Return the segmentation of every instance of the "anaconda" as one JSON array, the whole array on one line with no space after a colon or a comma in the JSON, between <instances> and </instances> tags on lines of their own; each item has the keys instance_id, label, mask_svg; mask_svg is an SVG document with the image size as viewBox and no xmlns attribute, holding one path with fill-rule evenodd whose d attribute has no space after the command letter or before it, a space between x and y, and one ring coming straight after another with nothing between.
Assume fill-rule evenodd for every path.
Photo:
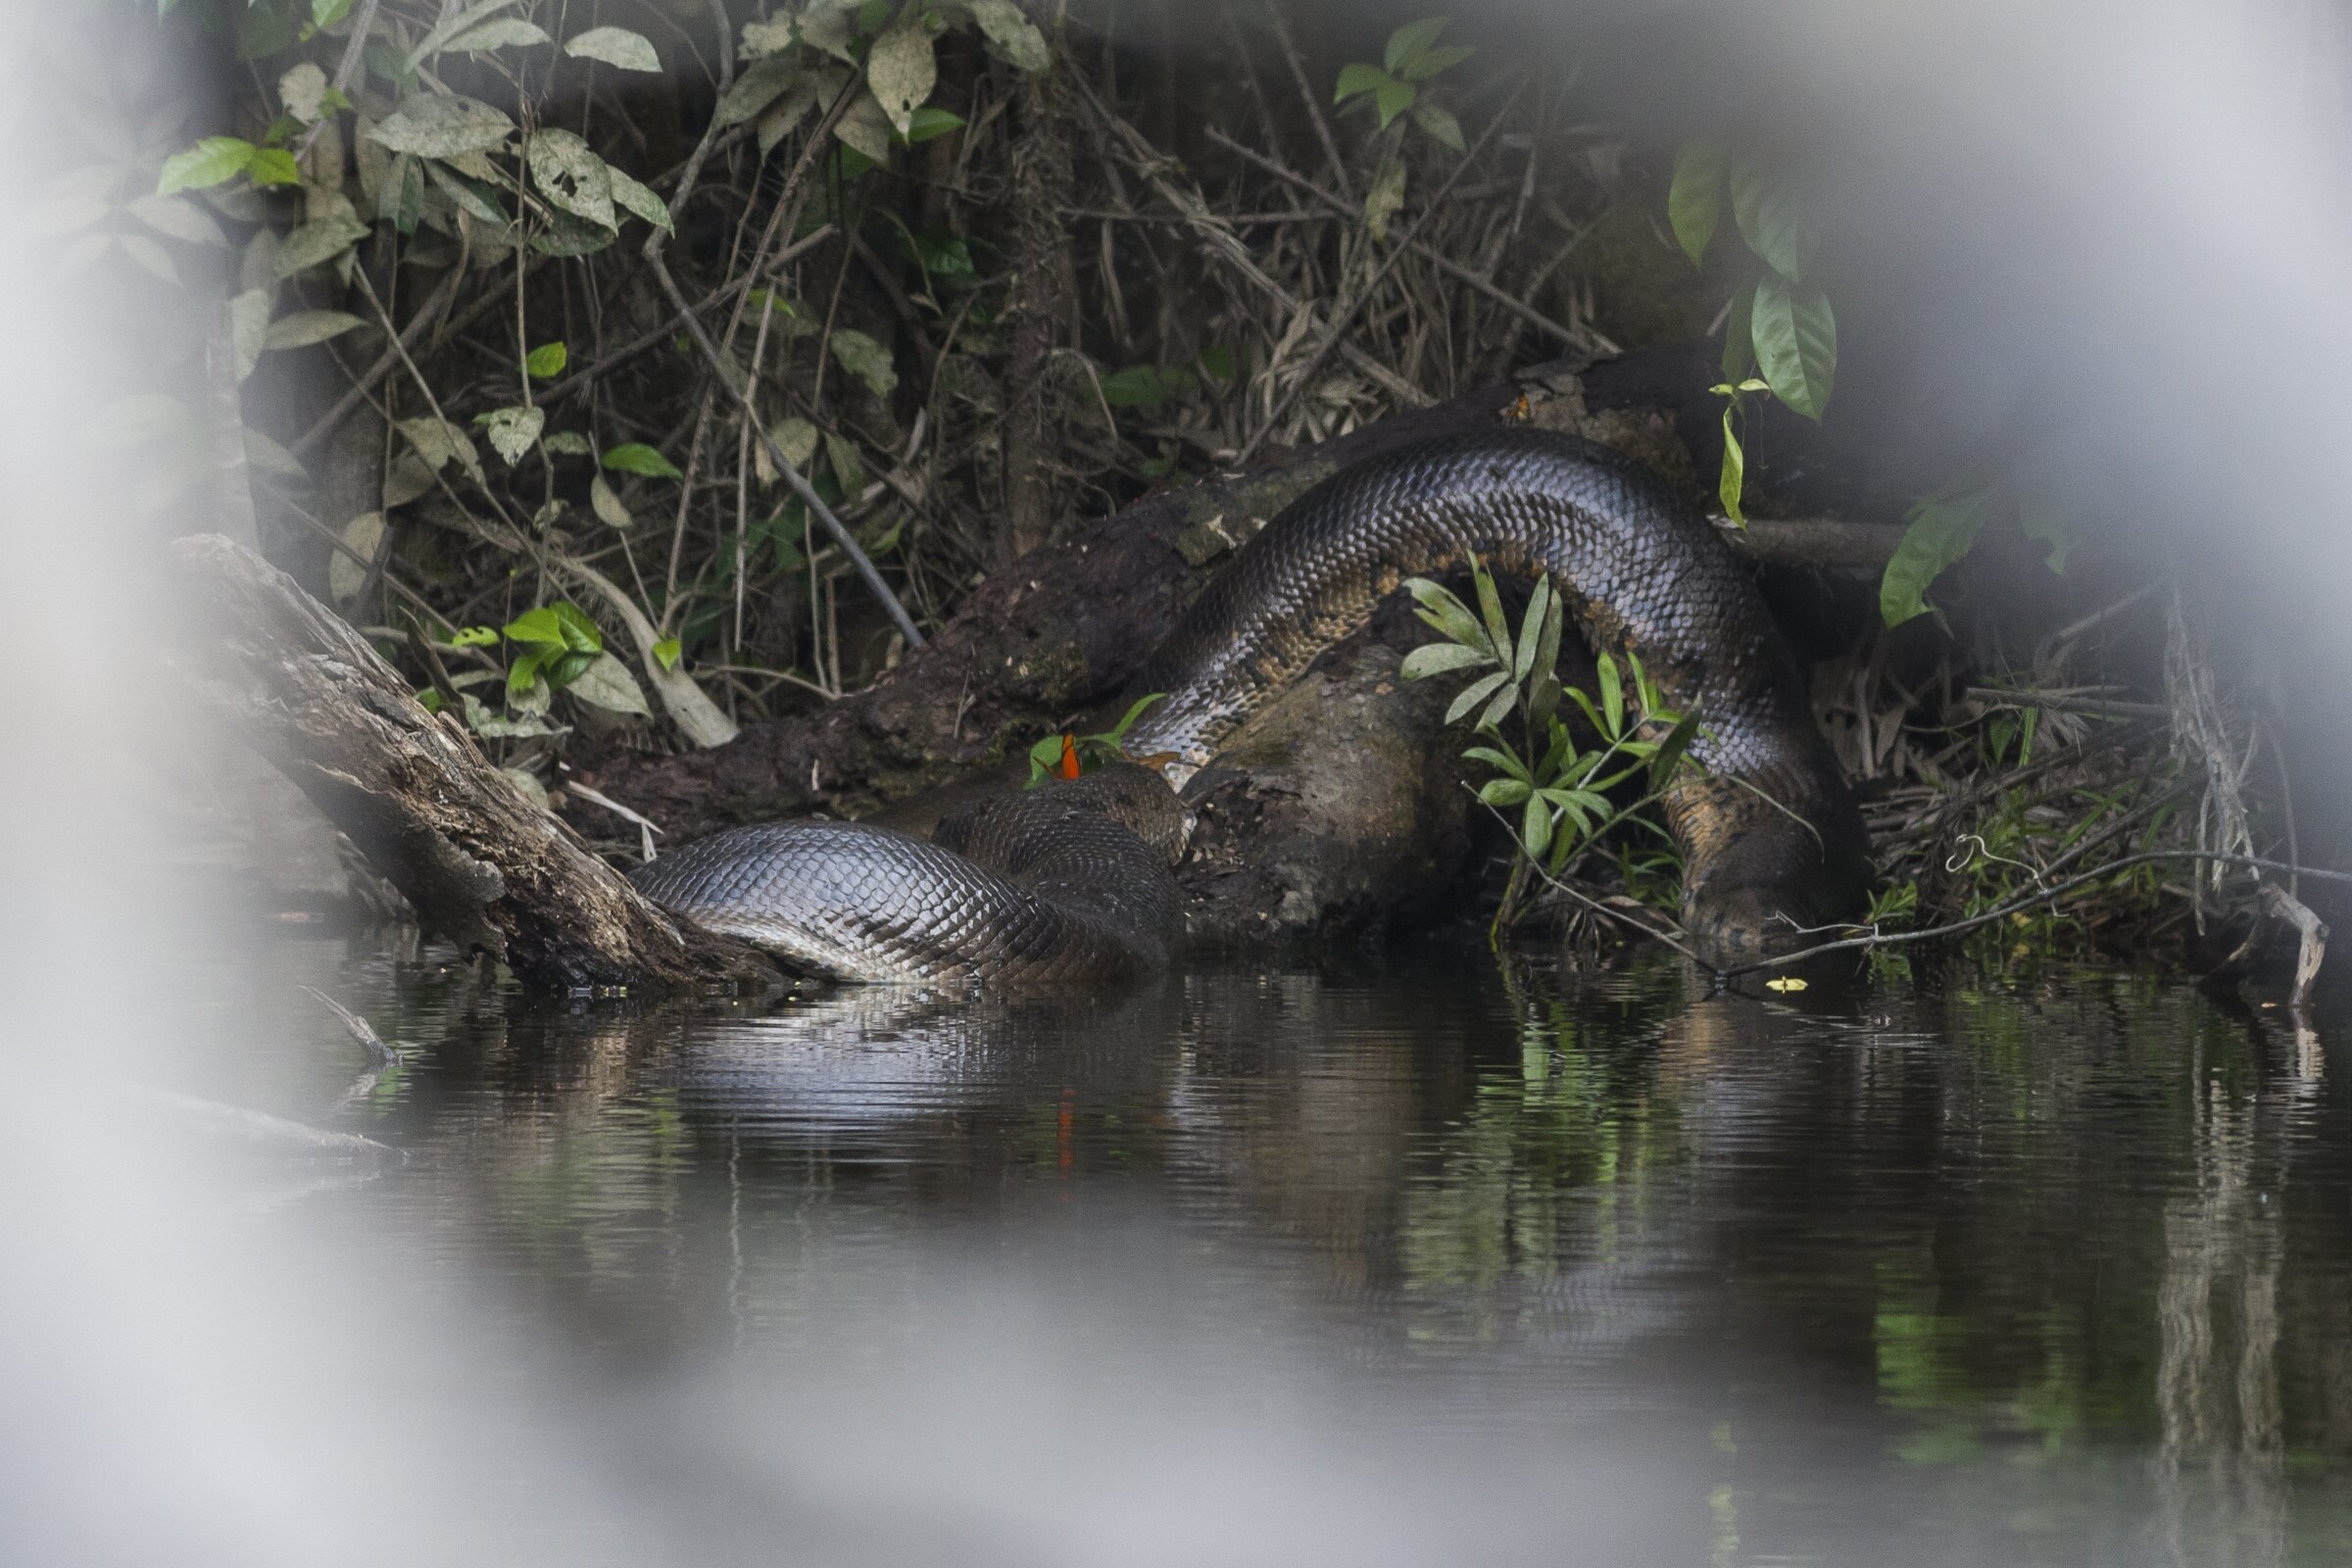
<instances>
[{"instance_id":1,"label":"anaconda","mask_svg":"<svg viewBox=\"0 0 2352 1568\"><path fill-rule=\"evenodd\" d=\"M725 831L657 859L632 878L658 904L824 974L852 980L970 980L1008 986L1131 976L1163 966L1181 943L1182 906L1171 872L1188 822L1176 793L1226 738L1325 650L1357 629L1404 579L1483 561L1494 571L1545 572L1593 651L1639 657L1672 706L1700 715L1693 760L1663 799L1668 827L1685 854L1682 917L1700 960L1721 969L1798 945L1802 933L1852 913L1871 877L1864 827L1840 770L1813 719L1798 667L1745 570L1704 517L1667 485L1622 456L1563 433L1509 428L1447 438L1374 459L1330 477L1280 513L1211 579L1147 663L1133 690L1166 694L1127 738L1130 755L1174 754L1164 779L1130 765L981 805L944 822L932 841L854 822L786 822Z\"/></svg>"}]
</instances>

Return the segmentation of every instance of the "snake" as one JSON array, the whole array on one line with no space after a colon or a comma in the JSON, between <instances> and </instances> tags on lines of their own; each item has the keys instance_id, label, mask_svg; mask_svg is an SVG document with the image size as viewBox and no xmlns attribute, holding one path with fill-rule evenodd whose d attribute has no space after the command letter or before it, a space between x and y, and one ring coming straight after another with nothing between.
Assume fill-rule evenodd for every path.
<instances>
[{"instance_id":1,"label":"snake","mask_svg":"<svg viewBox=\"0 0 2352 1568\"><path fill-rule=\"evenodd\" d=\"M665 854L630 874L640 893L677 915L760 946L793 965L835 980L894 983L966 982L1010 988L1132 979L1165 967L1182 947L1184 902L1174 875L1194 823L1180 793L1234 732L1407 581L1483 564L1491 572L1546 577L1594 655L1639 659L1669 709L1698 715L1685 765L1661 792L1665 824L1683 858L1680 920L1692 956L1718 972L1765 959L1856 911L1873 876L1864 822L1833 751L1814 719L1804 677L1746 567L1695 504L1629 457L1564 432L1506 426L1398 448L1337 471L1285 507L1215 572L1144 662L1130 694L1162 694L1126 735L1127 756L1162 758L1158 768L1128 762L968 806L943 819L930 839L857 821L790 821L730 828Z\"/></svg>"}]
</instances>

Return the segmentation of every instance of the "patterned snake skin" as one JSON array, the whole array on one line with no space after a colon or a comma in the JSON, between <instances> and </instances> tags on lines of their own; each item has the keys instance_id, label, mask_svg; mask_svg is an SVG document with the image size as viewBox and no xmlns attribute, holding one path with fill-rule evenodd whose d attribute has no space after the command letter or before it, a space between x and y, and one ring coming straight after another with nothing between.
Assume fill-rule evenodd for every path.
<instances>
[{"instance_id":1,"label":"patterned snake skin","mask_svg":"<svg viewBox=\"0 0 2352 1568\"><path fill-rule=\"evenodd\" d=\"M1628 460L1571 436L1508 428L1447 439L1366 462L1314 487L1243 547L1187 611L1132 690L1167 693L1129 735L1130 755L1175 752L1177 786L1209 760L1218 744L1328 647L1361 626L1403 578L1462 565L1473 552L1497 571L1547 572L1594 650L1639 655L1671 703L1701 714L1698 762L1665 799L1669 826L1686 854L1683 916L1701 959L1721 969L1798 945L1798 932L1850 914L1871 874L1861 818L1811 714L1798 670L1741 566L1702 516ZM943 823L934 843L857 823L797 822L730 830L660 858L633 878L657 904L839 979L898 981L966 977L1005 986L1128 976L1163 965L1181 932L1181 901L1169 870L1189 825L1173 792L1152 773L1126 766L972 808Z\"/></svg>"}]
</instances>

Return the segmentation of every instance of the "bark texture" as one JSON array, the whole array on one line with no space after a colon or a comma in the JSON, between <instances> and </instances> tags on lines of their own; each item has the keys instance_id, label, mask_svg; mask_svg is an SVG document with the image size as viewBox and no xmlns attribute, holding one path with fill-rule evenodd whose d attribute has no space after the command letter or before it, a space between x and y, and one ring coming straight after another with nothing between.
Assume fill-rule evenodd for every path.
<instances>
[{"instance_id":1,"label":"bark texture","mask_svg":"<svg viewBox=\"0 0 2352 1568\"><path fill-rule=\"evenodd\" d=\"M204 625L203 645L191 667L198 689L306 793L410 901L426 923L462 946L505 960L524 982L549 988L624 987L653 990L775 981L776 969L752 949L679 922L641 898L619 873L582 846L564 824L521 794L454 718L436 717L416 701L407 684L354 629L252 552L218 534L177 540L172 551Z\"/></svg>"}]
</instances>

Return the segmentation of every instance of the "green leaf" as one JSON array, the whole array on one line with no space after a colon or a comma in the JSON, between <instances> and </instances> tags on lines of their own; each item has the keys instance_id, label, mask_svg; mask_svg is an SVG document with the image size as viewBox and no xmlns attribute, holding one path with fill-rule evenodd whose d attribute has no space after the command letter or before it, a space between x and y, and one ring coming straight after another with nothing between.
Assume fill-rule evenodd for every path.
<instances>
[{"instance_id":1,"label":"green leaf","mask_svg":"<svg viewBox=\"0 0 2352 1568\"><path fill-rule=\"evenodd\" d=\"M654 478L682 479L683 473L656 449L641 443L627 443L606 450L602 460L604 468Z\"/></svg>"},{"instance_id":2,"label":"green leaf","mask_svg":"<svg viewBox=\"0 0 2352 1568\"><path fill-rule=\"evenodd\" d=\"M600 653L563 685L572 697L607 710L641 717L650 717L651 713L641 687L627 666L610 653Z\"/></svg>"},{"instance_id":3,"label":"green leaf","mask_svg":"<svg viewBox=\"0 0 2352 1568\"><path fill-rule=\"evenodd\" d=\"M1532 792L1528 784L1518 779L1499 778L1491 780L1479 789L1478 798L1482 803L1491 807L1507 807L1519 805L1526 801Z\"/></svg>"},{"instance_id":4,"label":"green leaf","mask_svg":"<svg viewBox=\"0 0 2352 1568\"><path fill-rule=\"evenodd\" d=\"M601 631L590 617L576 606L567 601L559 601L547 608L555 617L565 647L575 653L593 655L603 651L604 643Z\"/></svg>"},{"instance_id":5,"label":"green leaf","mask_svg":"<svg viewBox=\"0 0 2352 1568\"><path fill-rule=\"evenodd\" d=\"M1544 626L1550 613L1552 591L1549 580L1547 575L1539 579L1522 623L1512 669L1514 680L1525 681L1536 667L1538 651L1543 638Z\"/></svg>"},{"instance_id":6,"label":"green leaf","mask_svg":"<svg viewBox=\"0 0 2352 1568\"><path fill-rule=\"evenodd\" d=\"M347 313L324 310L292 312L270 324L263 346L267 350L287 350L314 345L367 325L363 319Z\"/></svg>"},{"instance_id":7,"label":"green leaf","mask_svg":"<svg viewBox=\"0 0 2352 1568\"><path fill-rule=\"evenodd\" d=\"M559 208L609 231L618 228L610 169L579 135L559 128L543 127L530 136L526 158L534 184Z\"/></svg>"},{"instance_id":8,"label":"green leaf","mask_svg":"<svg viewBox=\"0 0 2352 1568\"><path fill-rule=\"evenodd\" d=\"M804 72L798 61L788 53L760 57L746 68L719 101L712 116L721 128L753 120L803 77Z\"/></svg>"},{"instance_id":9,"label":"green leaf","mask_svg":"<svg viewBox=\"0 0 2352 1568\"><path fill-rule=\"evenodd\" d=\"M513 120L494 107L462 97L418 94L407 98L397 111L366 132L368 138L398 153L426 158L454 158L469 152L490 150L502 146L514 129Z\"/></svg>"},{"instance_id":10,"label":"green leaf","mask_svg":"<svg viewBox=\"0 0 2352 1568\"><path fill-rule=\"evenodd\" d=\"M928 99L937 82L937 65L933 42L918 14L910 9L905 17L874 39L867 53L865 72L869 88L893 127L903 139L910 131L912 111Z\"/></svg>"},{"instance_id":11,"label":"green leaf","mask_svg":"<svg viewBox=\"0 0 2352 1568\"><path fill-rule=\"evenodd\" d=\"M274 275L281 279L336 259L369 232L367 225L340 212L300 225L285 236L278 249L273 264Z\"/></svg>"},{"instance_id":12,"label":"green leaf","mask_svg":"<svg viewBox=\"0 0 2352 1568\"><path fill-rule=\"evenodd\" d=\"M1721 138L1701 136L1687 141L1678 152L1668 194L1669 219L1676 238L1694 266L1700 265L1719 224L1722 193L1729 152Z\"/></svg>"},{"instance_id":13,"label":"green leaf","mask_svg":"<svg viewBox=\"0 0 2352 1568\"><path fill-rule=\"evenodd\" d=\"M1835 318L1827 299L1816 285L1794 284L1775 273L1759 280L1754 297L1751 333L1758 364L1774 394L1791 410L1818 422L1832 394L1838 352Z\"/></svg>"},{"instance_id":14,"label":"green leaf","mask_svg":"<svg viewBox=\"0 0 2352 1568\"><path fill-rule=\"evenodd\" d=\"M183 189L206 188L222 183L245 171L257 149L252 142L233 136L210 136L166 160L161 171L156 194L168 195Z\"/></svg>"},{"instance_id":15,"label":"green leaf","mask_svg":"<svg viewBox=\"0 0 2352 1568\"><path fill-rule=\"evenodd\" d=\"M1482 745L1466 749L1462 754L1464 761L1482 761L1494 766L1506 775L1533 786L1529 769L1515 755L1507 751Z\"/></svg>"},{"instance_id":16,"label":"green leaf","mask_svg":"<svg viewBox=\"0 0 2352 1568\"><path fill-rule=\"evenodd\" d=\"M567 56L595 60L619 70L650 74L661 74L662 67L655 47L644 35L623 27L608 25L588 29L569 38L562 47Z\"/></svg>"},{"instance_id":17,"label":"green leaf","mask_svg":"<svg viewBox=\"0 0 2352 1568\"><path fill-rule=\"evenodd\" d=\"M1237 363L1234 348L1225 344L1213 344L1201 350L1198 362L1202 373L1214 381L1232 382L1237 376Z\"/></svg>"},{"instance_id":18,"label":"green leaf","mask_svg":"<svg viewBox=\"0 0 2352 1568\"><path fill-rule=\"evenodd\" d=\"M651 656L659 666L666 671L677 667L682 652L680 640L674 636L657 641L650 651Z\"/></svg>"},{"instance_id":19,"label":"green leaf","mask_svg":"<svg viewBox=\"0 0 2352 1568\"><path fill-rule=\"evenodd\" d=\"M1115 749L1121 744L1137 720L1153 705L1165 699L1167 693L1151 693L1137 699L1110 729L1087 738L1104 743Z\"/></svg>"},{"instance_id":20,"label":"green leaf","mask_svg":"<svg viewBox=\"0 0 2352 1568\"><path fill-rule=\"evenodd\" d=\"M1723 455L1718 487L1718 495L1730 519L1743 528L1746 520L1741 510L1744 470L1744 453L1735 428L1735 404L1727 404L1723 416Z\"/></svg>"},{"instance_id":21,"label":"green leaf","mask_svg":"<svg viewBox=\"0 0 2352 1568\"><path fill-rule=\"evenodd\" d=\"M606 170L613 201L621 209L645 220L666 233L674 232L673 221L666 203L652 189L621 170L608 165Z\"/></svg>"},{"instance_id":22,"label":"green leaf","mask_svg":"<svg viewBox=\"0 0 2352 1568\"><path fill-rule=\"evenodd\" d=\"M547 655L535 651L517 658L511 665L508 672L507 691L510 702L520 704L528 700L539 682L541 666Z\"/></svg>"},{"instance_id":23,"label":"green leaf","mask_svg":"<svg viewBox=\"0 0 2352 1568\"><path fill-rule=\"evenodd\" d=\"M1356 63L1344 67L1338 78L1334 104L1344 104L1351 98L1373 91L1393 80L1388 73L1368 64Z\"/></svg>"},{"instance_id":24,"label":"green leaf","mask_svg":"<svg viewBox=\"0 0 2352 1568\"><path fill-rule=\"evenodd\" d=\"M1380 125L1384 130L1401 114L1411 107L1418 97L1418 88L1410 83L1391 80L1374 89L1374 100L1379 112Z\"/></svg>"},{"instance_id":25,"label":"green leaf","mask_svg":"<svg viewBox=\"0 0 2352 1568\"><path fill-rule=\"evenodd\" d=\"M301 173L292 153L284 148L264 147L256 149L247 166L248 177L255 186L295 185L301 183Z\"/></svg>"},{"instance_id":26,"label":"green leaf","mask_svg":"<svg viewBox=\"0 0 2352 1568\"><path fill-rule=\"evenodd\" d=\"M1458 121L1451 112L1435 103L1423 102L1414 106L1411 112L1413 121L1425 133L1456 153L1466 153L1466 142Z\"/></svg>"},{"instance_id":27,"label":"green leaf","mask_svg":"<svg viewBox=\"0 0 2352 1568\"><path fill-rule=\"evenodd\" d=\"M545 411L539 408L517 406L499 409L476 416L475 424L485 429L488 442L512 468L536 443L545 422Z\"/></svg>"},{"instance_id":28,"label":"green leaf","mask_svg":"<svg viewBox=\"0 0 2352 1568\"><path fill-rule=\"evenodd\" d=\"M832 356L841 367L858 379L878 398L888 399L895 390L898 378L889 350L868 334L853 329L841 329L833 333L829 345Z\"/></svg>"},{"instance_id":29,"label":"green leaf","mask_svg":"<svg viewBox=\"0 0 2352 1568\"><path fill-rule=\"evenodd\" d=\"M1882 577L1881 613L1886 626L1898 626L1931 609L1923 595L1938 574L1967 555L1983 523L1989 504L1989 490L1983 486L1947 486L1918 501L1907 514L1908 526Z\"/></svg>"},{"instance_id":30,"label":"green leaf","mask_svg":"<svg viewBox=\"0 0 2352 1568\"><path fill-rule=\"evenodd\" d=\"M1473 54L1475 50L1469 46L1446 45L1425 51L1403 63L1397 74L1407 81L1417 82L1425 80L1450 68Z\"/></svg>"},{"instance_id":31,"label":"green leaf","mask_svg":"<svg viewBox=\"0 0 2352 1568\"><path fill-rule=\"evenodd\" d=\"M1400 678L1415 681L1455 669L1487 665L1493 662L1491 657L1482 651L1455 643L1429 643L1414 649L1405 656L1400 666Z\"/></svg>"},{"instance_id":32,"label":"green leaf","mask_svg":"<svg viewBox=\"0 0 2352 1568\"><path fill-rule=\"evenodd\" d=\"M473 626L457 630L450 639L451 646L461 649L480 647L496 647L502 638L497 629L486 626Z\"/></svg>"},{"instance_id":33,"label":"green leaf","mask_svg":"<svg viewBox=\"0 0 2352 1568\"><path fill-rule=\"evenodd\" d=\"M499 200L497 188L488 182L466 176L437 159L421 163L425 173L458 207L473 218L501 228L508 222L508 216ZM418 167L415 161L409 161L409 168Z\"/></svg>"},{"instance_id":34,"label":"green leaf","mask_svg":"<svg viewBox=\"0 0 2352 1568\"><path fill-rule=\"evenodd\" d=\"M447 53L486 53L508 47L527 47L552 43L550 35L535 24L516 18L498 18L460 32L441 47Z\"/></svg>"},{"instance_id":35,"label":"green leaf","mask_svg":"<svg viewBox=\"0 0 2352 1568\"><path fill-rule=\"evenodd\" d=\"M1491 574L1482 564L1474 561L1472 564L1473 581L1483 620L1499 662L1511 662L1512 638L1495 584Z\"/></svg>"},{"instance_id":36,"label":"green leaf","mask_svg":"<svg viewBox=\"0 0 2352 1568\"><path fill-rule=\"evenodd\" d=\"M1780 275L1793 282L1803 278L1818 245L1818 237L1791 194L1749 154L1732 161L1729 177L1736 221L1751 250Z\"/></svg>"},{"instance_id":37,"label":"green leaf","mask_svg":"<svg viewBox=\"0 0 2352 1568\"><path fill-rule=\"evenodd\" d=\"M561 650L565 647L563 624L551 608L542 607L527 611L505 625L503 631L507 640L533 647L543 647Z\"/></svg>"},{"instance_id":38,"label":"green leaf","mask_svg":"<svg viewBox=\"0 0 2352 1568\"><path fill-rule=\"evenodd\" d=\"M922 143L960 128L966 123L965 119L952 111L934 106L917 107L911 114L902 138L909 145Z\"/></svg>"},{"instance_id":39,"label":"green leaf","mask_svg":"<svg viewBox=\"0 0 2352 1568\"><path fill-rule=\"evenodd\" d=\"M1620 739L1624 733L1625 707L1622 682L1615 659L1603 652L1596 661L1596 681L1599 689L1600 705L1605 723L1603 733L1611 742Z\"/></svg>"},{"instance_id":40,"label":"green leaf","mask_svg":"<svg viewBox=\"0 0 2352 1568\"><path fill-rule=\"evenodd\" d=\"M1477 730L1499 732L1499 725L1517 703L1519 695L1516 685L1506 684L1494 696L1473 726Z\"/></svg>"},{"instance_id":41,"label":"green leaf","mask_svg":"<svg viewBox=\"0 0 2352 1568\"><path fill-rule=\"evenodd\" d=\"M1508 671L1497 670L1474 682L1457 695L1446 711L1445 722L1449 725L1455 723L1505 685L1509 681Z\"/></svg>"},{"instance_id":42,"label":"green leaf","mask_svg":"<svg viewBox=\"0 0 2352 1568\"><path fill-rule=\"evenodd\" d=\"M1017 69L1033 74L1045 71L1051 63L1051 53L1044 35L1013 0L967 0L967 7L994 48Z\"/></svg>"},{"instance_id":43,"label":"green leaf","mask_svg":"<svg viewBox=\"0 0 2352 1568\"><path fill-rule=\"evenodd\" d=\"M1551 846L1553 826L1552 806L1540 797L1532 796L1526 801L1523 816L1523 842L1530 857L1541 858Z\"/></svg>"},{"instance_id":44,"label":"green leaf","mask_svg":"<svg viewBox=\"0 0 2352 1568\"><path fill-rule=\"evenodd\" d=\"M1422 19L1397 28L1389 38L1384 59L1387 71L1392 74L1399 73L1406 64L1424 53L1444 30L1450 19L1441 16Z\"/></svg>"},{"instance_id":45,"label":"green leaf","mask_svg":"<svg viewBox=\"0 0 2352 1568\"><path fill-rule=\"evenodd\" d=\"M525 358L524 367L528 375L540 379L551 379L561 374L567 365L567 347L564 341L555 341L533 348Z\"/></svg>"}]
</instances>

